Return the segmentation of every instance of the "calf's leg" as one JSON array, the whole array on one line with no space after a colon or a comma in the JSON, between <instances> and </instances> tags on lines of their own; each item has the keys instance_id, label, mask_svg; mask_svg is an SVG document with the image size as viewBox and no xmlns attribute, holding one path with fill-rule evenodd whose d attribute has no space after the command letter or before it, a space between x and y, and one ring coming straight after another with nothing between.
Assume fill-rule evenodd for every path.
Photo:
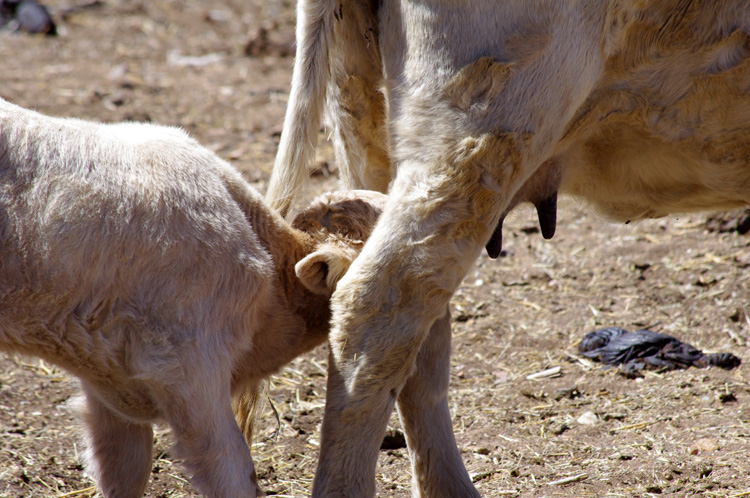
<instances>
[{"instance_id":1,"label":"calf's leg","mask_svg":"<svg viewBox=\"0 0 750 498\"><path fill-rule=\"evenodd\" d=\"M258 488L253 464L247 444L235 420L231 405L229 379L211 378L211 371L197 369L195 374L188 374L181 385L167 386L161 393L162 409L177 439L176 454L181 457L194 485L204 496L214 498L232 498L265 496Z\"/></svg>"},{"instance_id":2,"label":"calf's leg","mask_svg":"<svg viewBox=\"0 0 750 498\"><path fill-rule=\"evenodd\" d=\"M153 429L150 423L141 424L125 420L105 406L97 397L94 390L84 384L85 406L82 415L87 427L87 449L85 457L87 461L87 468L93 475L104 498L116 498L141 497L145 490L152 466Z\"/></svg>"}]
</instances>

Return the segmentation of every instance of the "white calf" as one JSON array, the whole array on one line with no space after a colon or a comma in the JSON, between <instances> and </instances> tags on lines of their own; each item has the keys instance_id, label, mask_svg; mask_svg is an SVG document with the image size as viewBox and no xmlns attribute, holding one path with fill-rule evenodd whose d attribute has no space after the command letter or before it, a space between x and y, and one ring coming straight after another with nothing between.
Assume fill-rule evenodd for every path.
<instances>
[{"instance_id":1,"label":"white calf","mask_svg":"<svg viewBox=\"0 0 750 498\"><path fill-rule=\"evenodd\" d=\"M406 429L417 494L434 497L477 496L454 443L447 404L448 348L447 302L484 245L492 257L500 253L502 219L519 202L535 203L545 238L555 233L557 191L582 197L611 218L624 221L665 215L672 212L741 207L750 203L750 1L666 0L585 0L568 3L554 0L299 0L298 41L292 89L280 147L267 197L272 206L286 211L311 155L325 103L343 176L351 186L385 189L391 180L388 204L367 245L333 293L329 389L314 496L372 496L378 445L393 405L397 405Z\"/></svg>"},{"instance_id":2,"label":"white calf","mask_svg":"<svg viewBox=\"0 0 750 498\"><path fill-rule=\"evenodd\" d=\"M46 117L0 100L0 350L37 356L63 367L81 379L85 400L89 468L105 497L134 497L142 495L151 469L152 422L164 419L173 428L179 453L200 492L213 497L255 496L257 491L250 453L232 413L231 396L244 393L251 401L260 381L296 356L324 341L329 330L329 296L368 236L383 203L382 194L362 192L323 195L297 217L292 227L265 205L261 196L230 166L177 129L135 123L110 125ZM245 416L251 407L239 406L243 424L249 430Z\"/></svg>"}]
</instances>

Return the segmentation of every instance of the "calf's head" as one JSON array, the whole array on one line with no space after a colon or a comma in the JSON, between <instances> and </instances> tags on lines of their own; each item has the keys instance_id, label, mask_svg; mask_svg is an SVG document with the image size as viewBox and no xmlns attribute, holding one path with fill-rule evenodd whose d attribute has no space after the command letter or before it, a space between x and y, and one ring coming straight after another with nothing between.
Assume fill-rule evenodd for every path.
<instances>
[{"instance_id":1,"label":"calf's head","mask_svg":"<svg viewBox=\"0 0 750 498\"><path fill-rule=\"evenodd\" d=\"M295 267L296 275L307 289L317 294L330 296L335 289L337 283L343 276L364 245L385 205L386 196L378 192L363 190L353 190L327 193L317 197L310 205L296 216L292 223L294 228L312 235L317 241L315 250L297 263Z\"/></svg>"}]
</instances>

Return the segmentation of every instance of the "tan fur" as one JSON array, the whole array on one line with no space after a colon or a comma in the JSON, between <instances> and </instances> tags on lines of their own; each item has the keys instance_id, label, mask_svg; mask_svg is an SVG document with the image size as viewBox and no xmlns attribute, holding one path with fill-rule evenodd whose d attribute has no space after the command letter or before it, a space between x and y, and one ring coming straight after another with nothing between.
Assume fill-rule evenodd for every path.
<instances>
[{"instance_id":1,"label":"tan fur","mask_svg":"<svg viewBox=\"0 0 750 498\"><path fill-rule=\"evenodd\" d=\"M487 105L500 94L509 76L510 66L495 61L487 57L481 57L474 62L463 68L444 89L445 96L459 111L467 112L473 105L486 110Z\"/></svg>"},{"instance_id":2,"label":"tan fur","mask_svg":"<svg viewBox=\"0 0 750 498\"><path fill-rule=\"evenodd\" d=\"M383 77L378 41L378 23L375 15L378 2L374 0L299 2L297 12L297 49L292 87L279 148L266 196L271 207L286 215L305 178L306 167L313 157L324 108L331 128L342 181L349 188L385 191L392 177L386 125L387 103L382 91ZM343 51L328 48L345 45L349 50ZM303 115L307 119L296 119Z\"/></svg>"},{"instance_id":3,"label":"tan fur","mask_svg":"<svg viewBox=\"0 0 750 498\"><path fill-rule=\"evenodd\" d=\"M367 184L369 189L382 192L386 191L392 177L390 159L387 148L385 98L374 82L369 82L358 76L348 75L334 87L339 91L339 98L328 101L340 103L340 111L332 110L328 112L338 114L335 120L333 137L337 157L344 161L360 160L362 164L343 164L340 169L342 183L349 188L363 188Z\"/></svg>"},{"instance_id":4,"label":"tan fur","mask_svg":"<svg viewBox=\"0 0 750 498\"><path fill-rule=\"evenodd\" d=\"M134 123L107 125L44 116L0 100L0 350L37 356L65 368L80 379L85 397L79 407L87 432L87 463L104 497L142 496L151 468L152 423L163 419L173 428L179 453L198 490L211 497L255 496L258 492L252 461L242 432L250 439L253 410L262 380L296 356L325 341L329 327L329 296L359 250L383 207L383 195L370 192L332 193L318 199L299 215L299 226L290 225L268 207L235 170L177 129ZM317 272L306 271L308 259L324 254L327 266Z\"/></svg>"},{"instance_id":5,"label":"tan fur","mask_svg":"<svg viewBox=\"0 0 750 498\"><path fill-rule=\"evenodd\" d=\"M415 496L477 496L453 449L437 459L430 438L452 444L444 408L440 418L418 408L420 398L440 399L415 368L429 368L434 376L443 375L449 367L445 353L428 363L420 360L421 351L436 351L437 329L451 295L503 216L521 202L540 203L561 191L581 198L609 217L625 221L689 211L747 206L750 196L750 0L588 0L569 2L546 0L421 0L383 0L376 5L348 0L300 0L304 8L345 14L322 18L320 25L306 18L307 33L317 33L328 45L299 43L297 58L333 67L336 60L352 61L337 68L363 79L365 88L381 90L386 99L387 152L392 172L388 204L372 236L334 292L329 387L314 496L372 496L378 442L394 404L410 418L406 428L413 461ZM294 81L312 89L324 84L314 77L327 76L328 92L331 126L349 129L362 123L380 123L381 107L358 104L354 113L345 112L347 77L333 70L329 74L295 71ZM347 143L335 147L343 178L366 179L364 149L379 124L340 135ZM293 91L284 129L319 126L320 116L304 112ZM272 179L290 178L307 167L305 162L277 161ZM358 40L333 37L352 18L351 34L365 26L378 26ZM282 143L278 158L300 158L297 139ZM276 206L280 191L271 188L266 198ZM298 188L298 183L285 185L286 193ZM370 44L374 33L378 37L376 50Z\"/></svg>"}]
</instances>

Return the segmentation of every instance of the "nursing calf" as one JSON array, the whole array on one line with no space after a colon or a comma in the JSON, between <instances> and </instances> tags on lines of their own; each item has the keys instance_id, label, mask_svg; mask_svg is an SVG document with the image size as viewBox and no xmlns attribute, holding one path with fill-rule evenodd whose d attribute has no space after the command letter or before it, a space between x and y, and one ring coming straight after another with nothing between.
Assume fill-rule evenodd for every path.
<instances>
[{"instance_id":1,"label":"nursing calf","mask_svg":"<svg viewBox=\"0 0 750 498\"><path fill-rule=\"evenodd\" d=\"M750 2L744 0L709 1L705 0L587 0L572 2L549 0L300 0L298 4L297 53L289 105L267 198L274 208L286 211L311 159L322 115L327 114L342 175L349 187L389 190L388 201L376 229L332 296L331 360L320 456L313 496L372 496L378 445L393 406L397 407L405 428L413 468L415 495L453 497L477 495L453 439L447 396L450 338L446 305L484 246L493 258L501 252L503 217L521 201L536 204L543 236L555 234L557 192L579 197L607 216L624 222L679 212L742 207L750 203Z\"/></svg>"},{"instance_id":2,"label":"nursing calf","mask_svg":"<svg viewBox=\"0 0 750 498\"><path fill-rule=\"evenodd\" d=\"M177 129L134 123L109 125L47 117L0 100L0 350L36 356L68 370L80 379L84 395L82 413L86 424L88 467L105 497L135 497L143 494L152 465L152 422L166 420L176 436L178 453L202 494L218 497L255 496L258 491L249 450L232 413L232 395L252 400L261 380L301 353L324 341L329 330L329 296L367 237L382 207L383 195L364 191L322 195L289 225L228 165ZM240 406L240 415L247 415L250 407Z\"/></svg>"}]
</instances>

